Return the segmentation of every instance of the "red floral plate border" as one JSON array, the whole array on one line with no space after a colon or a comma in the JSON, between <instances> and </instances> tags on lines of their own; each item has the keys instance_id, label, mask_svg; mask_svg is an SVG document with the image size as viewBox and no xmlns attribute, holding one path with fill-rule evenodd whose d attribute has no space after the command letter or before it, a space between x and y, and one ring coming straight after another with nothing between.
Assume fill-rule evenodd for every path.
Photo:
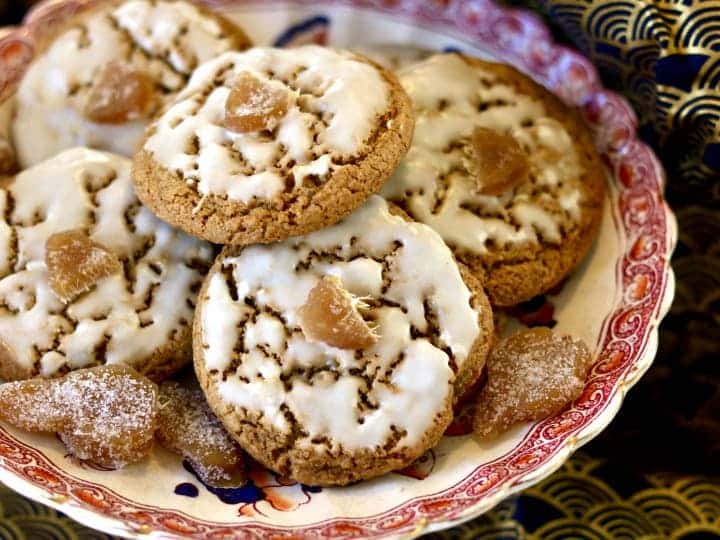
<instances>
[{"instance_id":1,"label":"red floral plate border","mask_svg":"<svg viewBox=\"0 0 720 540\"><path fill-rule=\"evenodd\" d=\"M657 348L657 329L672 300L675 284L669 260L677 237L675 218L663 199L664 173L654 153L636 137L637 120L631 108L621 97L604 89L592 64L577 52L554 43L545 25L530 12L500 7L488 0L421 1L417 0L292 0L277 4L342 5L377 10L424 25L444 28L474 42L533 76L567 101L582 108L595 133L598 148L619 185L616 213L621 217L616 225L626 239L626 249L615 268L622 294L603 324L598 359L582 395L569 410L537 424L514 449L501 457L479 467L457 484L433 495L412 499L376 515L360 518L334 518L302 527L278 527L250 521L241 525L200 520L180 512L139 504L99 485L75 478L53 464L39 451L23 443L0 427L0 479L16 491L60 510L79 521L114 534L126 536L148 535L159 538L187 537L209 539L246 537L279 538L355 538L408 537L454 525L485 512L504 498L555 471L572 452L603 430L619 409L624 396L651 364ZM0 100L10 95L33 55L34 44L42 33L98 0L51 0L34 9L22 27L0 29ZM204 0L210 6L223 7L254 3L246 0Z\"/></svg>"}]
</instances>

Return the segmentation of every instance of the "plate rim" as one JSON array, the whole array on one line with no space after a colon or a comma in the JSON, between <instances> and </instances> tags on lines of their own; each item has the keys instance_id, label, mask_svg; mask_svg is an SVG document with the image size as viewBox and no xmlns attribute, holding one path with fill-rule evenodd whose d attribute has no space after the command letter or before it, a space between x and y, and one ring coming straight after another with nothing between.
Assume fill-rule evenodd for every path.
<instances>
[{"instance_id":1,"label":"plate rim","mask_svg":"<svg viewBox=\"0 0 720 540\"><path fill-rule=\"evenodd\" d=\"M634 188L646 187L647 194L656 196L654 214L661 227L646 236L651 241L663 243L661 272L653 284L656 295L646 322L642 348L627 362L601 407L588 422L565 432L569 434L544 458L524 472L517 472L494 484L476 502L449 515L427 512L430 517L420 517L371 537L413 537L461 524L486 512L505 498L552 474L576 450L604 430L619 410L628 391L651 366L657 352L659 324L669 310L674 294L675 281L670 259L677 241L677 222L663 196L665 177L659 161L650 148L636 138L637 119L624 98L603 88L594 66L578 52L555 43L546 26L535 14L525 10L498 6L491 0L453 0L443 7L414 0L391 2L380 0L273 0L260 4L353 6L383 11L399 17L410 16L434 26L443 24L484 43L504 61L510 61L572 103L582 107L595 130L599 149L607 159L619 188L618 203L625 193L629 200ZM86 501L48 497L49 491L20 476L7 467L7 452L23 446L39 455L60 472L44 453L16 439L0 426L0 480L18 493L64 513L79 522L111 534L127 537L181 538L167 529L163 531L129 524L101 513ZM32 9L22 26L0 30L0 100L10 94L32 56L33 43L48 23L91 5L98 0L49 0ZM492 467L517 452L529 437L553 426L557 416L535 425L521 442L505 454L473 470L465 478L437 493L416 497L377 514L358 518L334 518L304 525L300 528L276 526L251 521L231 525L236 531L285 533L320 528L351 532L356 528L353 522L387 518L411 505L448 497L446 493L479 473L479 469ZM628 233L641 227L616 223L614 227L628 243L626 251L620 253L614 269L617 273L632 249ZM252 0L200 0L216 8L257 4ZM66 477L82 484L98 486L122 499L130 500L110 489L63 473ZM215 523L189 516L182 511L162 510L197 523ZM621 222L632 218L633 207L626 207L624 212L613 208ZM611 311L603 322L600 337L607 337L607 325L618 322L610 317ZM610 309L614 311L628 303L619 298ZM489 22L501 25L502 35ZM619 292L627 293L629 289L621 286ZM565 79L569 73L572 84Z\"/></svg>"}]
</instances>

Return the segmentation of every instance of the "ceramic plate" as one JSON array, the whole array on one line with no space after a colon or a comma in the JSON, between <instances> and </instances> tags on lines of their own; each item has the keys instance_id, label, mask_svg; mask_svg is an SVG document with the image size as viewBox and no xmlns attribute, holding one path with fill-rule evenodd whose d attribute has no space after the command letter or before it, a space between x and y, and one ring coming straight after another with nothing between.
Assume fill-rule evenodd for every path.
<instances>
[{"instance_id":1,"label":"ceramic plate","mask_svg":"<svg viewBox=\"0 0 720 540\"><path fill-rule=\"evenodd\" d=\"M597 360L583 394L569 409L540 423L523 425L489 444L474 441L461 417L438 446L409 469L351 487L322 489L296 484L254 467L251 483L239 490L211 490L201 483L187 464L158 448L147 461L120 471L100 471L67 455L56 438L28 434L0 426L0 480L22 494L56 508L88 526L121 536L150 538L325 537L366 538L407 537L451 526L483 513L505 497L536 482L558 468L573 451L603 430L618 411L626 392L650 366L657 349L657 327L672 301L674 283L669 261L676 237L675 220L663 200L663 173L654 154L636 138L636 118L623 99L603 89L590 62L573 51L554 44L546 28L530 13L501 8L487 1L321 1L262 2L219 0L207 3L239 21L257 43L283 45L313 42L342 46L406 45L437 50L456 50L512 63L585 112L606 163L610 187L599 237L585 263L564 286L517 315L526 323L556 324L556 329L584 339L594 350ZM43 33L89 2L61 0L38 7L22 27L0 32L0 97L11 95L13 86L33 55L33 42Z\"/></svg>"}]
</instances>

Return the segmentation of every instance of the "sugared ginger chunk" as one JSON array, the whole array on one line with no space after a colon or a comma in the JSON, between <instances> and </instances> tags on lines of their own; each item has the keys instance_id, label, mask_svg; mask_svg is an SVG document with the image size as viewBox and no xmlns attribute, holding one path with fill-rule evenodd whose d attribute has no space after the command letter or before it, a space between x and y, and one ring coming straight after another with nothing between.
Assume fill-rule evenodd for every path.
<instances>
[{"instance_id":1,"label":"sugared ginger chunk","mask_svg":"<svg viewBox=\"0 0 720 540\"><path fill-rule=\"evenodd\" d=\"M555 334L547 328L538 327L520 332L501 340L492 351L487 362L487 382L481 391L477 403L474 421L474 431L481 438L494 437L506 431L514 425L521 422L539 420L557 413L580 395L584 387L586 377L593 362L588 348L582 341Z\"/></svg>"},{"instance_id":2,"label":"sugared ginger chunk","mask_svg":"<svg viewBox=\"0 0 720 540\"><path fill-rule=\"evenodd\" d=\"M299 310L299 320L302 331L311 341L322 342L333 347L357 350L369 347L376 343L378 338L358 311L359 300L355 299L349 292L344 289L339 279L334 276L324 276L309 293L305 303Z\"/></svg>"},{"instance_id":3,"label":"sugared ginger chunk","mask_svg":"<svg viewBox=\"0 0 720 540\"><path fill-rule=\"evenodd\" d=\"M172 381L167 381L160 386L158 424L156 436L161 445L187 459L204 482L216 487L239 487L247 482L243 452L229 435L221 423L211 411L201 390L196 384L182 384Z\"/></svg>"},{"instance_id":4,"label":"sugared ginger chunk","mask_svg":"<svg viewBox=\"0 0 720 540\"><path fill-rule=\"evenodd\" d=\"M511 134L477 126L472 134L469 148L469 171L475 177L477 191L484 195L500 195L526 180L530 170L527 156L525 151Z\"/></svg>"},{"instance_id":5,"label":"sugared ginger chunk","mask_svg":"<svg viewBox=\"0 0 720 540\"><path fill-rule=\"evenodd\" d=\"M82 293L87 291L102 278L118 273L122 270L122 266L117 256L98 243L90 239L84 231L79 229L60 232L50 236L46 242L45 260L48 273L50 287L63 302L70 302Z\"/></svg>"},{"instance_id":6,"label":"sugared ginger chunk","mask_svg":"<svg viewBox=\"0 0 720 540\"><path fill-rule=\"evenodd\" d=\"M288 94L281 89L276 88L247 72L241 72L235 79L233 86L226 100L224 122L226 128L237 133L245 133L273 129L281 118L285 116L289 107Z\"/></svg>"},{"instance_id":7,"label":"sugared ginger chunk","mask_svg":"<svg viewBox=\"0 0 720 540\"><path fill-rule=\"evenodd\" d=\"M131 368L119 365L106 365L93 368L79 370L57 379L36 379L7 383L0 386L0 418L16 427L33 432L56 432L69 451L78 458L109 468L119 468L142 459L148 454L152 447L157 415L157 386Z\"/></svg>"},{"instance_id":8,"label":"sugared ginger chunk","mask_svg":"<svg viewBox=\"0 0 720 540\"><path fill-rule=\"evenodd\" d=\"M154 81L147 74L121 62L114 61L107 64L96 76L93 84L90 89L84 108L84 114L86 118L94 122L104 124L120 124L134 120L148 117L155 107L156 101L156 95Z\"/></svg>"}]
</instances>

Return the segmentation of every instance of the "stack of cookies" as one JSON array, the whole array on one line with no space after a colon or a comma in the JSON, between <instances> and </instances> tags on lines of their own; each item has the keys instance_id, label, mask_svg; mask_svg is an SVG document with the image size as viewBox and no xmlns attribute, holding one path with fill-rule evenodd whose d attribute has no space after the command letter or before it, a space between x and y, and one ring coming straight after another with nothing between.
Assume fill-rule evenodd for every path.
<instances>
[{"instance_id":1,"label":"stack of cookies","mask_svg":"<svg viewBox=\"0 0 720 540\"><path fill-rule=\"evenodd\" d=\"M577 396L592 361L579 342L538 331L496 344L493 311L515 306L557 285L579 264L593 242L601 215L605 176L591 138L580 118L549 92L511 68L456 54L438 54L404 65L396 74L357 52L312 46L286 49L255 47L236 25L192 3L178 0L103 1L77 14L45 41L17 89L8 131L19 170L0 184L0 378L16 381L0 387L1 417L27 429L58 432L79 457L117 467L146 455L155 429L161 443L186 456L214 482L241 478L242 449L270 469L306 484L340 485L374 477L408 465L440 440L460 399L477 401L477 433L494 435L515 423L554 413ZM118 400L84 400L91 423L61 413L69 395L119 395ZM78 424L99 426L90 444L68 436ZM197 381L163 383L192 361ZM23 410L44 401L41 413L20 422ZM490 354L487 382L479 397L474 397ZM143 396L133 403L121 389L136 387ZM134 434L118 449L112 443L131 427ZM128 422L102 421L123 416Z\"/></svg>"}]
</instances>

